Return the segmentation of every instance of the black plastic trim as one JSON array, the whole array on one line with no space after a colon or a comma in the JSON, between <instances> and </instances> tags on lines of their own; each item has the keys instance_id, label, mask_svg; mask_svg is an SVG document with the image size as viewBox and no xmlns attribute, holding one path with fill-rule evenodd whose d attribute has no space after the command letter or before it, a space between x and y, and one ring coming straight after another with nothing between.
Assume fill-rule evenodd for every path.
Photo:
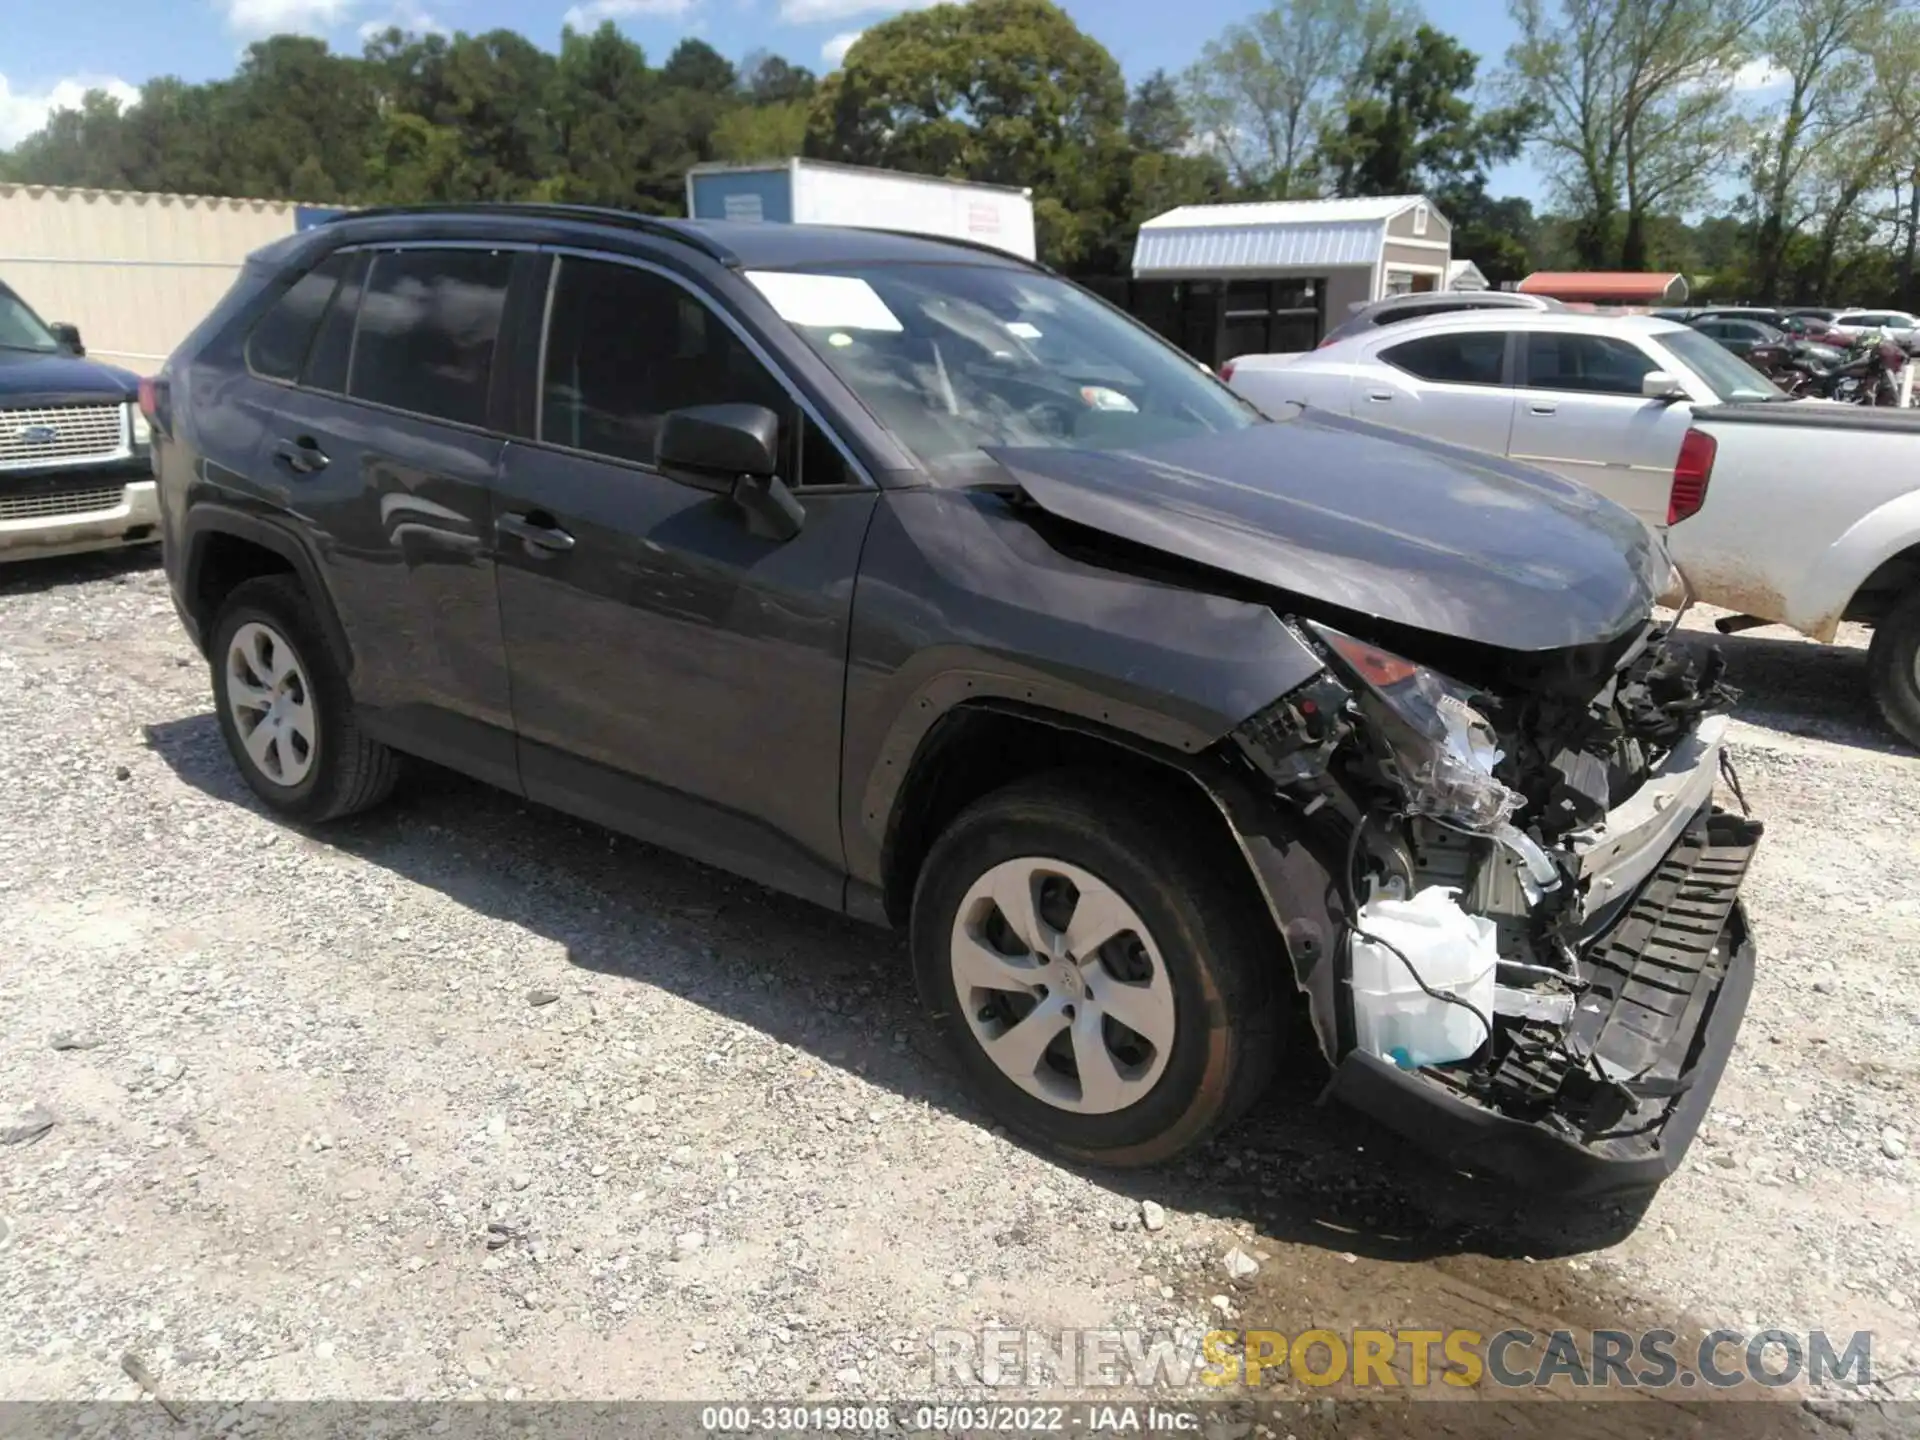
<instances>
[{"instance_id":1,"label":"black plastic trim","mask_svg":"<svg viewBox=\"0 0 1920 1440\"><path fill-rule=\"evenodd\" d=\"M1675 1100L1659 1130L1649 1137L1645 1154L1629 1157L1600 1155L1546 1126L1505 1116L1473 1104L1378 1057L1357 1050L1345 1057L1322 1096L1364 1112L1425 1150L1459 1168L1506 1178L1531 1188L1569 1196L1589 1197L1650 1188L1677 1170L1705 1116L1734 1045L1753 985L1756 954L1743 904L1736 902L1724 934L1731 943L1727 975L1715 996L1696 1063L1688 1073L1688 1088Z\"/></svg>"}]
</instances>

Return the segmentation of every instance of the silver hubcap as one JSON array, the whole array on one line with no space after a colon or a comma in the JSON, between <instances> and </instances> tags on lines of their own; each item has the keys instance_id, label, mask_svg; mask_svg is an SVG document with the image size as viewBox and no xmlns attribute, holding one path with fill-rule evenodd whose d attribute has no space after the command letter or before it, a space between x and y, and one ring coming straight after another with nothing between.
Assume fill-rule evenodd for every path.
<instances>
[{"instance_id":1,"label":"silver hubcap","mask_svg":"<svg viewBox=\"0 0 1920 1440\"><path fill-rule=\"evenodd\" d=\"M310 686L290 644L266 624L251 621L235 631L227 656L227 696L230 713L250 763L271 783L292 787L304 781L314 763L316 730Z\"/></svg>"},{"instance_id":2,"label":"silver hubcap","mask_svg":"<svg viewBox=\"0 0 1920 1440\"><path fill-rule=\"evenodd\" d=\"M977 1042L998 1067L1021 1088L1059 1109L1093 1115L1121 1110L1145 1097L1162 1074L1174 1040L1176 1013L1173 991L1159 950L1135 910L1105 883L1075 865L1039 857L1024 857L999 864L977 878L959 907L951 939L951 966L957 997Z\"/></svg>"}]
</instances>

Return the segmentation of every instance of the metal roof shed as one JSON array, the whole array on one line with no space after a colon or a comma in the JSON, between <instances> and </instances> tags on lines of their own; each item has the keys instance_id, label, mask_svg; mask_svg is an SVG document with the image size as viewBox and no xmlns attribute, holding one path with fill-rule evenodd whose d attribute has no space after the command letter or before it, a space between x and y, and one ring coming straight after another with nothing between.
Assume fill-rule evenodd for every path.
<instances>
[{"instance_id":1,"label":"metal roof shed","mask_svg":"<svg viewBox=\"0 0 1920 1440\"><path fill-rule=\"evenodd\" d=\"M1366 276L1366 301L1397 291L1442 288L1451 254L1451 226L1445 217L1422 195L1371 198L1268 202L1180 207L1143 224L1132 263L1135 278L1268 277L1360 272Z\"/></svg>"}]
</instances>

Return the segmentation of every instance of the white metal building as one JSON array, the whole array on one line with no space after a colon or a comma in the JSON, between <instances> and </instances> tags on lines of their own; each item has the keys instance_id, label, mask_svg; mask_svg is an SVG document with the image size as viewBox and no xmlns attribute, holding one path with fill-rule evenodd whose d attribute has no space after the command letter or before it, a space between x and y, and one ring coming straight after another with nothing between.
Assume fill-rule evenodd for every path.
<instances>
[{"instance_id":1,"label":"white metal building","mask_svg":"<svg viewBox=\"0 0 1920 1440\"><path fill-rule=\"evenodd\" d=\"M65 188L0 183L0 277L45 319L78 325L90 356L150 374L226 292L248 253L295 230L303 209L291 202Z\"/></svg>"},{"instance_id":2,"label":"white metal building","mask_svg":"<svg viewBox=\"0 0 1920 1440\"><path fill-rule=\"evenodd\" d=\"M1451 259L1451 223L1422 195L1392 197L1272 202L1181 207L1148 221L1141 228L1132 263L1135 280L1224 283L1229 327L1239 332L1227 351L1238 353L1304 348L1287 342L1305 329L1308 317L1317 314L1319 327L1340 323L1353 307L1391 294L1444 289ZM1257 336L1262 317L1269 335Z\"/></svg>"}]
</instances>

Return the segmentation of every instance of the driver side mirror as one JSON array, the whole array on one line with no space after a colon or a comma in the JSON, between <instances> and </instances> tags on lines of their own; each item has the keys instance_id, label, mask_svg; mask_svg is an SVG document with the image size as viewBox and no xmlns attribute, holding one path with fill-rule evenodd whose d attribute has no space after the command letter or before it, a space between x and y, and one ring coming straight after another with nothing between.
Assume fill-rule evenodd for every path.
<instances>
[{"instance_id":1,"label":"driver side mirror","mask_svg":"<svg viewBox=\"0 0 1920 1440\"><path fill-rule=\"evenodd\" d=\"M73 355L77 357L84 357L86 353L78 327L69 322L53 322L48 328L56 340Z\"/></svg>"},{"instance_id":2,"label":"driver side mirror","mask_svg":"<svg viewBox=\"0 0 1920 1440\"><path fill-rule=\"evenodd\" d=\"M752 404L728 403L682 408L664 416L656 450L656 465L665 476L679 483L731 497L748 518L754 530L781 541L792 539L802 528L806 512L777 473L780 450L778 417L767 407Z\"/></svg>"},{"instance_id":3,"label":"driver side mirror","mask_svg":"<svg viewBox=\"0 0 1920 1440\"><path fill-rule=\"evenodd\" d=\"M1641 387L1643 396L1648 399L1667 401L1688 399L1686 390L1677 377L1667 371L1655 370L1646 373L1642 378Z\"/></svg>"}]
</instances>

